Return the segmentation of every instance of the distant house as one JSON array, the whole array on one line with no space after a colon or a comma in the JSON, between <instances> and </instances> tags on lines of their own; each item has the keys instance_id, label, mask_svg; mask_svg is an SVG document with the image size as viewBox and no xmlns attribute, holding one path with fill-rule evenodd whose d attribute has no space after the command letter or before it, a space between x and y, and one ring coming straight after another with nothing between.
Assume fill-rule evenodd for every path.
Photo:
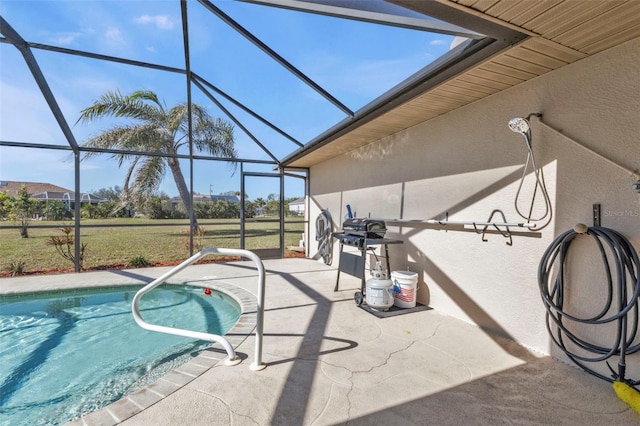
<instances>
[{"instance_id":1,"label":"distant house","mask_svg":"<svg viewBox=\"0 0 640 426\"><path fill-rule=\"evenodd\" d=\"M31 196L31 198L43 201L61 201L71 210L75 209L75 192L49 183L5 181L3 179L0 183L0 192L15 197L23 186ZM107 201L107 200L97 196L86 193L80 193L80 201L81 205L86 204L98 205Z\"/></svg>"},{"instance_id":2,"label":"distant house","mask_svg":"<svg viewBox=\"0 0 640 426\"><path fill-rule=\"evenodd\" d=\"M240 204L240 198L235 195L211 195L199 194L195 193L197 194L193 194L193 200L194 204L199 203L205 203L214 204L220 201L226 201L232 204ZM170 199L171 208L175 210L178 206L183 204L181 196L175 196Z\"/></svg>"},{"instance_id":3,"label":"distant house","mask_svg":"<svg viewBox=\"0 0 640 426\"><path fill-rule=\"evenodd\" d=\"M299 198L289 203L289 213L292 214L299 215L303 215L305 211L305 199L303 198Z\"/></svg>"},{"instance_id":4,"label":"distant house","mask_svg":"<svg viewBox=\"0 0 640 426\"><path fill-rule=\"evenodd\" d=\"M227 201L231 203L232 204L239 204L240 200L239 196L233 195L210 195L211 199L214 204L218 201Z\"/></svg>"}]
</instances>

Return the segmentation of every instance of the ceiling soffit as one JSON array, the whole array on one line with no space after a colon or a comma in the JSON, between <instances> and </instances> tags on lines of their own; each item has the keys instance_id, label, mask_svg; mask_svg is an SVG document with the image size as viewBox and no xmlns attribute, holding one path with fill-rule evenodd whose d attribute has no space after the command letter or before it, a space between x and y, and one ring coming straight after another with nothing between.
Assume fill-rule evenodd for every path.
<instances>
[{"instance_id":1,"label":"ceiling soffit","mask_svg":"<svg viewBox=\"0 0 640 426\"><path fill-rule=\"evenodd\" d=\"M588 2L581 0L559 0L542 2L503 0L439 0L435 3L412 0L391 0L397 4L442 19L456 18L455 23L475 31L484 32L477 20L493 25L498 24L506 30L515 30L529 37L515 43L506 39L501 49L455 73L447 73L446 78L429 85L424 84L420 93L413 92L411 97L379 111L376 115L358 123L344 124L341 132L326 133L286 158L282 163L292 167L309 167L383 138L399 131L436 117L561 67L640 36L640 2L611 0ZM452 15L451 10L464 13L465 19Z\"/></svg>"}]
</instances>

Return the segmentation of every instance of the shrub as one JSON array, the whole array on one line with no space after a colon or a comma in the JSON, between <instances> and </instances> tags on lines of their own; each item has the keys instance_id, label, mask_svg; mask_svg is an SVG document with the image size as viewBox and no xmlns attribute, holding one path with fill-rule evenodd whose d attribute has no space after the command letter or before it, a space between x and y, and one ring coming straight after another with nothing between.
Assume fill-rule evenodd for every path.
<instances>
[{"instance_id":1,"label":"shrub","mask_svg":"<svg viewBox=\"0 0 640 426\"><path fill-rule=\"evenodd\" d=\"M150 263L145 257L141 255L137 255L129 260L129 265L136 268L141 267L146 267L150 265Z\"/></svg>"},{"instance_id":2,"label":"shrub","mask_svg":"<svg viewBox=\"0 0 640 426\"><path fill-rule=\"evenodd\" d=\"M95 216L100 218L123 217L127 217L128 210L125 208L120 208L120 203L113 201L108 201L100 204L96 206Z\"/></svg>"},{"instance_id":3,"label":"shrub","mask_svg":"<svg viewBox=\"0 0 640 426\"><path fill-rule=\"evenodd\" d=\"M66 219L70 219L72 216L68 210L66 205L62 201L58 200L51 200L53 201L48 201L44 207L44 211L43 212L47 220L54 221L58 221Z\"/></svg>"},{"instance_id":4,"label":"shrub","mask_svg":"<svg viewBox=\"0 0 640 426\"><path fill-rule=\"evenodd\" d=\"M63 258L72 262L75 266L76 262L75 251L73 247L74 245L74 237L72 233L72 228L68 227L64 227L59 229L63 234L62 236L52 236L46 241L47 245L52 245ZM87 243L81 243L78 261L79 268L82 269L85 249L86 249Z\"/></svg>"},{"instance_id":5,"label":"shrub","mask_svg":"<svg viewBox=\"0 0 640 426\"><path fill-rule=\"evenodd\" d=\"M7 268L7 273L8 271L11 276L16 276L23 275L25 271L25 262L21 261L14 261L10 262Z\"/></svg>"},{"instance_id":6,"label":"shrub","mask_svg":"<svg viewBox=\"0 0 640 426\"><path fill-rule=\"evenodd\" d=\"M19 190L15 198L11 201L5 199L5 207L8 211L8 217L11 221L20 223L20 234L21 238L28 238L28 223L30 218L38 209L40 201L31 199L31 193L30 195L23 184Z\"/></svg>"},{"instance_id":7,"label":"shrub","mask_svg":"<svg viewBox=\"0 0 640 426\"><path fill-rule=\"evenodd\" d=\"M206 234L206 228L202 226L197 226L197 227L193 234L193 253L201 251L204 247L204 238ZM188 253L189 251L190 239L187 235L182 241L185 248ZM189 235L190 230L188 227L182 234Z\"/></svg>"}]
</instances>

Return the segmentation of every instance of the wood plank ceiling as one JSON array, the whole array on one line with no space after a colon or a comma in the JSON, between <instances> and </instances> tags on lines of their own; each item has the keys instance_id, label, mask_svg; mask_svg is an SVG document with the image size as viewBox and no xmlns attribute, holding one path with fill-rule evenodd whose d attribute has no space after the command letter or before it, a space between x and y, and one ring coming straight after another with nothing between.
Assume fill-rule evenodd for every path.
<instances>
[{"instance_id":1,"label":"wood plank ceiling","mask_svg":"<svg viewBox=\"0 0 640 426\"><path fill-rule=\"evenodd\" d=\"M290 162L285 162L286 167L309 167L378 140L384 137L451 111L513 86L640 36L640 1L635 0L436 0L444 4L529 35L525 40L474 66L417 96L403 104L339 137L299 156L292 156ZM399 0L394 2L399 4L412 2Z\"/></svg>"}]
</instances>

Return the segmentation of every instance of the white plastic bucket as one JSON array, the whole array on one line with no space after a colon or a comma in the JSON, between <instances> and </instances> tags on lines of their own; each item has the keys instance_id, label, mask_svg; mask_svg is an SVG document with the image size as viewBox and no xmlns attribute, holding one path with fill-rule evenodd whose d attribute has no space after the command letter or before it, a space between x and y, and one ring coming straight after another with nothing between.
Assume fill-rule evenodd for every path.
<instances>
[{"instance_id":1,"label":"white plastic bucket","mask_svg":"<svg viewBox=\"0 0 640 426\"><path fill-rule=\"evenodd\" d=\"M410 271L391 271L391 279L394 284L394 306L401 308L412 308L416 306L418 274Z\"/></svg>"}]
</instances>

